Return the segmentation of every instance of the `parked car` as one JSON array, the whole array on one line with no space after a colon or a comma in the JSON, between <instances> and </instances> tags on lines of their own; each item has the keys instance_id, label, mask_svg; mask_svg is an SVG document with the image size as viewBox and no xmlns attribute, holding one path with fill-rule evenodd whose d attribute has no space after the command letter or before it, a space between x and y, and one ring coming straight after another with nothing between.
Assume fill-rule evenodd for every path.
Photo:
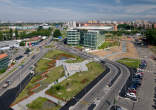
<instances>
[{"instance_id":1,"label":"parked car","mask_svg":"<svg viewBox=\"0 0 156 110\"><path fill-rule=\"evenodd\" d=\"M94 110L94 109L96 106L96 104L91 104L88 108L88 110Z\"/></svg>"},{"instance_id":2,"label":"parked car","mask_svg":"<svg viewBox=\"0 0 156 110\"><path fill-rule=\"evenodd\" d=\"M137 78L133 78L132 81L136 81L141 82L141 79Z\"/></svg>"},{"instance_id":3,"label":"parked car","mask_svg":"<svg viewBox=\"0 0 156 110\"><path fill-rule=\"evenodd\" d=\"M128 92L131 93L135 93L136 95L136 90L134 89L128 89Z\"/></svg>"},{"instance_id":4,"label":"parked car","mask_svg":"<svg viewBox=\"0 0 156 110\"><path fill-rule=\"evenodd\" d=\"M111 107L110 110L123 110L120 106L116 105L115 105Z\"/></svg>"},{"instance_id":5,"label":"parked car","mask_svg":"<svg viewBox=\"0 0 156 110\"><path fill-rule=\"evenodd\" d=\"M142 80L143 77L139 75L135 75L134 77L133 75L133 78L137 78Z\"/></svg>"},{"instance_id":6,"label":"parked car","mask_svg":"<svg viewBox=\"0 0 156 110\"><path fill-rule=\"evenodd\" d=\"M126 97L130 98L131 99L136 100L137 98L135 94L136 93L126 93Z\"/></svg>"},{"instance_id":7,"label":"parked car","mask_svg":"<svg viewBox=\"0 0 156 110\"><path fill-rule=\"evenodd\" d=\"M135 74L139 74L144 75L144 73L142 72L138 72Z\"/></svg>"}]
</instances>

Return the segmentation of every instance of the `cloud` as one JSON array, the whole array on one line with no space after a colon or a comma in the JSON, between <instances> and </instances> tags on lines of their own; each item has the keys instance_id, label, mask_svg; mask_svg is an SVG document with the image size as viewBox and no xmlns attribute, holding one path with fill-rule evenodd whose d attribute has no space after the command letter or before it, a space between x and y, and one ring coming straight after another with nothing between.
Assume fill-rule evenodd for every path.
<instances>
[{"instance_id":1,"label":"cloud","mask_svg":"<svg viewBox=\"0 0 156 110\"><path fill-rule=\"evenodd\" d=\"M121 3L121 0L115 0L116 3Z\"/></svg>"},{"instance_id":2,"label":"cloud","mask_svg":"<svg viewBox=\"0 0 156 110\"><path fill-rule=\"evenodd\" d=\"M41 2L40 4L41 6L35 6L33 7L28 5L21 0L20 1L16 0L16 2L13 0L0 0L0 20L6 20L19 21L17 20L24 21L49 21L60 20L58 21L67 20L80 20L97 19L101 19L99 20L106 19L137 19L141 18L146 19L155 19L156 17L156 4L136 4L126 5L122 5L123 0L115 0L115 3L117 4L103 3L85 3L80 5L75 2L75 5L73 5L73 8L70 4L68 7L67 3L64 7L62 3L61 6L58 6L54 5L48 6L44 6L43 7ZM155 0L150 0L151 2ZM135 1L140 1L138 0L137 0Z\"/></svg>"}]
</instances>

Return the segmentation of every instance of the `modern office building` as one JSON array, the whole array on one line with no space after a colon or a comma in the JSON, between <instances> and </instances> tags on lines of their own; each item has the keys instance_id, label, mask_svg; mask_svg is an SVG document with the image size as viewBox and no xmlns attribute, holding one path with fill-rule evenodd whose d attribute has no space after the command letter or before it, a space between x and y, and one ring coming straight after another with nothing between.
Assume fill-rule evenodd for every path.
<instances>
[{"instance_id":1,"label":"modern office building","mask_svg":"<svg viewBox=\"0 0 156 110\"><path fill-rule=\"evenodd\" d=\"M72 45L79 45L80 43L80 32L77 30L68 30L67 33L67 44Z\"/></svg>"},{"instance_id":2,"label":"modern office building","mask_svg":"<svg viewBox=\"0 0 156 110\"><path fill-rule=\"evenodd\" d=\"M6 54L0 54L0 70L5 69L7 68L10 60L8 55Z\"/></svg>"},{"instance_id":3,"label":"modern office building","mask_svg":"<svg viewBox=\"0 0 156 110\"><path fill-rule=\"evenodd\" d=\"M78 45L80 45L85 47L86 48L93 49L97 49L105 40L104 41L105 37L103 33L103 36L102 33L101 35L99 31L95 30L87 30L81 29L83 30L77 29L73 29L68 31L67 32L67 44L70 45L75 45L73 46Z\"/></svg>"}]
</instances>

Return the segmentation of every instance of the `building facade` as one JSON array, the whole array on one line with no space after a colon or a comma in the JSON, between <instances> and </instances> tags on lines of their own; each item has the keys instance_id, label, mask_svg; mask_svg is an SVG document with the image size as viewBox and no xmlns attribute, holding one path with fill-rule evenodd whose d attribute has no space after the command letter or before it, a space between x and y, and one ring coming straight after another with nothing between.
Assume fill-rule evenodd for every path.
<instances>
[{"instance_id":1,"label":"building facade","mask_svg":"<svg viewBox=\"0 0 156 110\"><path fill-rule=\"evenodd\" d=\"M67 44L70 45L74 45L72 46L76 45L80 45L86 47L84 48L96 49L100 46L101 46L104 41L105 41L105 37L103 33L103 36L102 33L101 35L99 31L91 30L79 30L75 29L77 30L69 30L67 33Z\"/></svg>"},{"instance_id":2,"label":"building facade","mask_svg":"<svg viewBox=\"0 0 156 110\"><path fill-rule=\"evenodd\" d=\"M67 33L67 44L72 45L79 45L80 43L80 32L77 30L68 30Z\"/></svg>"},{"instance_id":3,"label":"building facade","mask_svg":"<svg viewBox=\"0 0 156 110\"><path fill-rule=\"evenodd\" d=\"M10 60L8 55L6 54L0 54L0 70L8 68L8 65Z\"/></svg>"}]
</instances>

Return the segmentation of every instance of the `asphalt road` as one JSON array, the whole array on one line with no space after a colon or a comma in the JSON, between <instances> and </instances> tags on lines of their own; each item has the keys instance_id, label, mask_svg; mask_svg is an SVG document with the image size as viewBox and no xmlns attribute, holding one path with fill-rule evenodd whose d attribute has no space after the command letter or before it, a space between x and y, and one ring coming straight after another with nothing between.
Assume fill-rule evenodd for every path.
<instances>
[{"instance_id":1,"label":"asphalt road","mask_svg":"<svg viewBox=\"0 0 156 110\"><path fill-rule=\"evenodd\" d=\"M75 104L72 110L87 110L90 105L94 103L99 104L100 100L102 100L107 94L110 90L111 88L108 87L108 82L109 82L114 78L114 74L115 75L119 72L118 68L111 64L107 63L105 65L111 69L109 73L91 89L76 105Z\"/></svg>"},{"instance_id":2,"label":"asphalt road","mask_svg":"<svg viewBox=\"0 0 156 110\"><path fill-rule=\"evenodd\" d=\"M72 53L84 58L89 58L99 61L104 61L105 63L113 65L119 68L121 72L121 75L117 81L112 87L108 93L106 94L105 94L104 98L103 98L100 100L98 100L98 104L99 103L96 107L96 110L103 110L108 109L111 105L112 103L113 105L114 97L117 98L117 97L119 94L119 93L123 87L130 75L130 72L128 68L123 65L119 64L121 63L112 62L106 59L103 59L93 55L88 54L84 52L78 51L77 49L64 45L60 43L57 43L56 46L58 49L69 52L70 53ZM81 102L78 102L78 106L76 103L76 107L72 107L75 109L73 110L80 110L80 107L83 110L87 110L88 104L90 104L94 102L96 98L97 100L101 94L101 96L103 96L102 93L104 92L102 88L101 90L100 87L103 88L104 84L105 85L109 83L107 82L109 79L108 77L108 80L100 82L101 82L100 84L96 85L97 89L94 90L94 89L89 92L88 96L85 96L85 100L80 103ZM110 67L112 72L113 71L114 71L113 67Z\"/></svg>"},{"instance_id":3,"label":"asphalt road","mask_svg":"<svg viewBox=\"0 0 156 110\"><path fill-rule=\"evenodd\" d=\"M120 67L121 74L112 87L108 94L101 100L99 106L98 104L95 110L105 110L109 109L110 106L113 105L115 99L117 100L119 94L121 90L126 82L130 75L130 72L128 68L121 64L120 63L112 62L112 64L116 65L119 69Z\"/></svg>"},{"instance_id":4,"label":"asphalt road","mask_svg":"<svg viewBox=\"0 0 156 110\"><path fill-rule=\"evenodd\" d=\"M1 95L9 89L9 86L8 88L4 88L2 87L4 83L8 80L9 80L13 83L12 84L15 82L16 82L15 86L19 84L30 72L32 70L28 69L33 65L47 52L49 51L46 49L41 49L40 54L39 52L36 56L35 54L35 58L33 60L32 58L25 63L23 67L19 67L19 69L14 72L8 77L0 83L0 95Z\"/></svg>"}]
</instances>

